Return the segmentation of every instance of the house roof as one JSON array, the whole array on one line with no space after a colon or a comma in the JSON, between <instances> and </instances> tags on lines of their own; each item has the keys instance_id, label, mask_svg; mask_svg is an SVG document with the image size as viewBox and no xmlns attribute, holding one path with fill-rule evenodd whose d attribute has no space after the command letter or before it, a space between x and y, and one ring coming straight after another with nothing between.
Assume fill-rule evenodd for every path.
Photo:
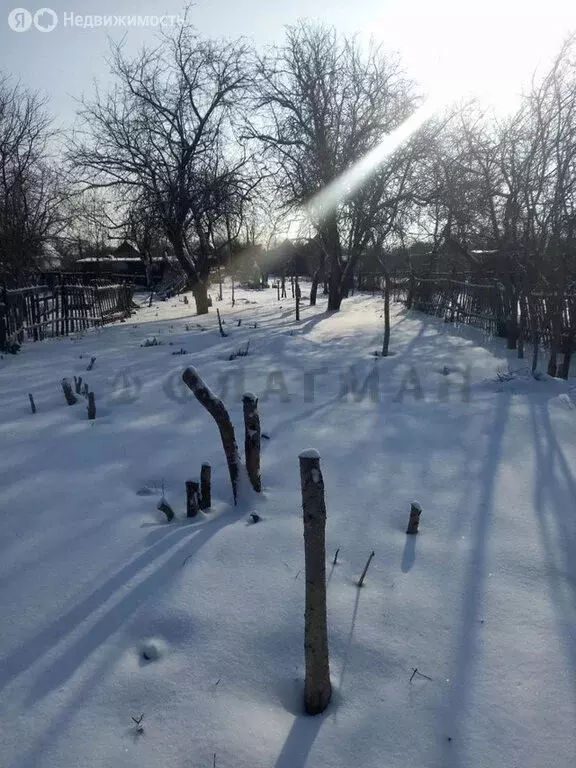
<instances>
[{"instance_id":1,"label":"house roof","mask_svg":"<svg viewBox=\"0 0 576 768\"><path fill-rule=\"evenodd\" d=\"M123 240L120 244L112 253L113 256L117 258L133 257L140 258L140 253L137 248L134 244L127 240Z\"/></svg>"}]
</instances>

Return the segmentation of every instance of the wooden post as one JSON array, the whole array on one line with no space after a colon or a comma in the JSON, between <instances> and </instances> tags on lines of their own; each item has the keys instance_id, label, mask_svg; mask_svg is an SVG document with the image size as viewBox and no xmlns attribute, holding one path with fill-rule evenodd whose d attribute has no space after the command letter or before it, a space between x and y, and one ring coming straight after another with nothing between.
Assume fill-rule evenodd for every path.
<instances>
[{"instance_id":1,"label":"wooden post","mask_svg":"<svg viewBox=\"0 0 576 768\"><path fill-rule=\"evenodd\" d=\"M61 384L67 404L70 406L76 404L77 400L72 390L71 382L66 378L62 378Z\"/></svg>"},{"instance_id":2,"label":"wooden post","mask_svg":"<svg viewBox=\"0 0 576 768\"><path fill-rule=\"evenodd\" d=\"M386 271L384 274L384 334L382 352L382 357L387 357L389 353L390 329L390 283L388 274Z\"/></svg>"},{"instance_id":3,"label":"wooden post","mask_svg":"<svg viewBox=\"0 0 576 768\"><path fill-rule=\"evenodd\" d=\"M297 274L295 277L295 291L296 313L296 322L300 321L300 311L301 291Z\"/></svg>"},{"instance_id":4,"label":"wooden post","mask_svg":"<svg viewBox=\"0 0 576 768\"><path fill-rule=\"evenodd\" d=\"M259 414L257 408L258 400L253 393L247 392L242 397L245 428L245 452L247 472L252 486L256 492L261 492L260 456L261 434Z\"/></svg>"},{"instance_id":5,"label":"wooden post","mask_svg":"<svg viewBox=\"0 0 576 768\"><path fill-rule=\"evenodd\" d=\"M332 692L330 680L326 598L326 570L325 537L326 513L323 479L320 468L320 456L315 450L307 450L299 455L304 528L305 560L305 662L306 669L305 686L305 708L307 713L314 715L323 712L328 705Z\"/></svg>"},{"instance_id":6,"label":"wooden post","mask_svg":"<svg viewBox=\"0 0 576 768\"><path fill-rule=\"evenodd\" d=\"M198 482L192 481L186 481L186 499L187 517L191 518L196 516L200 510L199 493L199 486Z\"/></svg>"},{"instance_id":7,"label":"wooden post","mask_svg":"<svg viewBox=\"0 0 576 768\"><path fill-rule=\"evenodd\" d=\"M237 503L238 486L240 466L240 459L233 426L226 408L221 400L214 395L204 382L195 368L190 367L185 369L182 375L183 381L191 390L200 404L204 406L214 419L218 427L227 461L233 491L234 503Z\"/></svg>"},{"instance_id":8,"label":"wooden post","mask_svg":"<svg viewBox=\"0 0 576 768\"><path fill-rule=\"evenodd\" d=\"M88 398L87 411L89 420L93 420L96 418L96 414L95 397L94 392L88 392Z\"/></svg>"},{"instance_id":9,"label":"wooden post","mask_svg":"<svg viewBox=\"0 0 576 768\"><path fill-rule=\"evenodd\" d=\"M201 467L200 484L201 484L200 499L200 507L202 510L211 508L211 465L207 463L203 463Z\"/></svg>"},{"instance_id":10,"label":"wooden post","mask_svg":"<svg viewBox=\"0 0 576 768\"><path fill-rule=\"evenodd\" d=\"M411 505L410 515L408 527L406 533L410 535L414 535L418 533L419 520L421 515L422 509L419 503L413 502Z\"/></svg>"}]
</instances>

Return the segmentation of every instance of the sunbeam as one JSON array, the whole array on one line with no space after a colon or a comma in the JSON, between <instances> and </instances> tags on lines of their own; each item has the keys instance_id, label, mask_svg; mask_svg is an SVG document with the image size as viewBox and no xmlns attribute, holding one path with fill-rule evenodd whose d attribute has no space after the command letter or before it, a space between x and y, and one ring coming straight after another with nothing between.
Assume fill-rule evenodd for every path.
<instances>
[{"instance_id":1,"label":"sunbeam","mask_svg":"<svg viewBox=\"0 0 576 768\"><path fill-rule=\"evenodd\" d=\"M394 130L384 136L381 142L354 165L329 184L310 201L305 210L306 217L313 222L322 221L369 179L383 162L412 137L422 126L429 119L448 103L449 98L435 96L428 99L408 118Z\"/></svg>"}]
</instances>

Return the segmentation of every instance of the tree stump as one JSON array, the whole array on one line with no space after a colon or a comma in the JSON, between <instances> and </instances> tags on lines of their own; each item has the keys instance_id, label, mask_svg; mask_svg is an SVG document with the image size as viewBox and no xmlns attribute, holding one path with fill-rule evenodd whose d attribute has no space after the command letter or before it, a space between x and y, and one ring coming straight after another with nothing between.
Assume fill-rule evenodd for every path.
<instances>
[{"instance_id":1,"label":"tree stump","mask_svg":"<svg viewBox=\"0 0 576 768\"><path fill-rule=\"evenodd\" d=\"M316 451L310 450L301 453L299 458L301 483L304 529L305 559L305 664L306 668L305 687L305 709L308 714L315 715L324 711L328 705L332 692L330 679L327 625L325 540L326 513L323 478L320 469L320 457Z\"/></svg>"},{"instance_id":2,"label":"tree stump","mask_svg":"<svg viewBox=\"0 0 576 768\"><path fill-rule=\"evenodd\" d=\"M96 414L95 397L94 392L88 392L88 402L87 406L88 420L92 420L96 418Z\"/></svg>"},{"instance_id":3,"label":"tree stump","mask_svg":"<svg viewBox=\"0 0 576 768\"><path fill-rule=\"evenodd\" d=\"M66 378L61 380L61 384L67 404L70 406L76 404L77 400L73 392L71 382Z\"/></svg>"},{"instance_id":4,"label":"tree stump","mask_svg":"<svg viewBox=\"0 0 576 768\"><path fill-rule=\"evenodd\" d=\"M410 535L414 535L418 533L419 520L421 515L422 509L419 503L413 502L411 505L410 515L408 527L406 533Z\"/></svg>"},{"instance_id":5,"label":"tree stump","mask_svg":"<svg viewBox=\"0 0 576 768\"><path fill-rule=\"evenodd\" d=\"M257 408L258 400L253 393L248 392L243 395L243 408L245 428L245 447L246 465L247 471L251 484L255 491L261 492L260 457L261 435L259 414Z\"/></svg>"},{"instance_id":6,"label":"tree stump","mask_svg":"<svg viewBox=\"0 0 576 768\"><path fill-rule=\"evenodd\" d=\"M240 470L240 459L233 426L226 408L221 400L214 395L202 379L195 368L191 367L185 369L182 375L183 381L191 390L200 404L204 406L217 423L227 461L233 491L234 503L237 503L238 486Z\"/></svg>"},{"instance_id":7,"label":"tree stump","mask_svg":"<svg viewBox=\"0 0 576 768\"><path fill-rule=\"evenodd\" d=\"M201 488L200 493L200 507L202 510L211 508L211 464L203 463L201 468L200 483Z\"/></svg>"},{"instance_id":8,"label":"tree stump","mask_svg":"<svg viewBox=\"0 0 576 768\"><path fill-rule=\"evenodd\" d=\"M157 509L165 514L167 519L167 522L171 522L175 519L175 515L172 509L163 497L157 506Z\"/></svg>"},{"instance_id":9,"label":"tree stump","mask_svg":"<svg viewBox=\"0 0 576 768\"><path fill-rule=\"evenodd\" d=\"M186 481L186 501L187 517L190 518L194 517L200 512L199 490L199 486L198 482L192 481Z\"/></svg>"}]
</instances>

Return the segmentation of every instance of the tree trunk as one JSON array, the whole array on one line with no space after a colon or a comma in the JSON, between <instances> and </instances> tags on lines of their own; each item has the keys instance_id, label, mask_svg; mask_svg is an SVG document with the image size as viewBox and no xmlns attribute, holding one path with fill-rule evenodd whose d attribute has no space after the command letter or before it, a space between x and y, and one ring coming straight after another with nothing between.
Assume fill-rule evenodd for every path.
<instances>
[{"instance_id":1,"label":"tree trunk","mask_svg":"<svg viewBox=\"0 0 576 768\"><path fill-rule=\"evenodd\" d=\"M197 315L207 314L209 310L208 290L206 282L199 281L191 288L195 299Z\"/></svg>"},{"instance_id":2,"label":"tree trunk","mask_svg":"<svg viewBox=\"0 0 576 768\"><path fill-rule=\"evenodd\" d=\"M202 510L211 508L211 464L203 463L201 467L201 473L200 480L201 484L200 497L200 507Z\"/></svg>"},{"instance_id":3,"label":"tree trunk","mask_svg":"<svg viewBox=\"0 0 576 768\"><path fill-rule=\"evenodd\" d=\"M526 306L528 310L530 318L530 325L533 347L533 351L531 371L533 376L536 374L538 362L539 350L539 332L537 315L534 307L530 308L530 303L528 299L526 299Z\"/></svg>"},{"instance_id":4,"label":"tree trunk","mask_svg":"<svg viewBox=\"0 0 576 768\"><path fill-rule=\"evenodd\" d=\"M387 271L384 276L384 335L382 351L382 357L387 357L389 353L390 329L390 283Z\"/></svg>"},{"instance_id":5,"label":"tree trunk","mask_svg":"<svg viewBox=\"0 0 576 768\"><path fill-rule=\"evenodd\" d=\"M305 560L305 657L306 673L305 682L305 709L308 714L316 715L324 711L328 705L331 695L327 625L325 532L326 516L323 479L320 469L320 458L316 451L305 451L299 456L304 526Z\"/></svg>"},{"instance_id":6,"label":"tree trunk","mask_svg":"<svg viewBox=\"0 0 576 768\"><path fill-rule=\"evenodd\" d=\"M342 300L342 273L340 264L333 261L329 279L328 305L327 308L328 311L338 311L340 308Z\"/></svg>"},{"instance_id":7,"label":"tree trunk","mask_svg":"<svg viewBox=\"0 0 576 768\"><path fill-rule=\"evenodd\" d=\"M296 316L296 322L300 321L300 311L301 291L297 274L295 277L295 294Z\"/></svg>"},{"instance_id":8,"label":"tree trunk","mask_svg":"<svg viewBox=\"0 0 576 768\"><path fill-rule=\"evenodd\" d=\"M243 408L245 428L245 456L247 472L252 486L256 492L261 492L260 457L261 437L259 413L257 409L258 399L251 393L245 393L243 396Z\"/></svg>"},{"instance_id":9,"label":"tree trunk","mask_svg":"<svg viewBox=\"0 0 576 768\"><path fill-rule=\"evenodd\" d=\"M517 344L518 358L523 360L524 356L524 345L526 333L526 313L525 308L526 300L524 295L521 291L519 298L519 324Z\"/></svg>"},{"instance_id":10,"label":"tree trunk","mask_svg":"<svg viewBox=\"0 0 576 768\"><path fill-rule=\"evenodd\" d=\"M312 280L311 288L310 293L310 300L309 302L310 306L316 306L317 296L320 275L320 271L319 269L314 272Z\"/></svg>"},{"instance_id":11,"label":"tree trunk","mask_svg":"<svg viewBox=\"0 0 576 768\"><path fill-rule=\"evenodd\" d=\"M183 381L191 390L200 404L204 406L217 423L227 461L233 491L234 503L237 504L238 484L241 464L233 426L226 408L221 400L215 396L203 381L195 368L191 367L185 369L182 375Z\"/></svg>"}]
</instances>

